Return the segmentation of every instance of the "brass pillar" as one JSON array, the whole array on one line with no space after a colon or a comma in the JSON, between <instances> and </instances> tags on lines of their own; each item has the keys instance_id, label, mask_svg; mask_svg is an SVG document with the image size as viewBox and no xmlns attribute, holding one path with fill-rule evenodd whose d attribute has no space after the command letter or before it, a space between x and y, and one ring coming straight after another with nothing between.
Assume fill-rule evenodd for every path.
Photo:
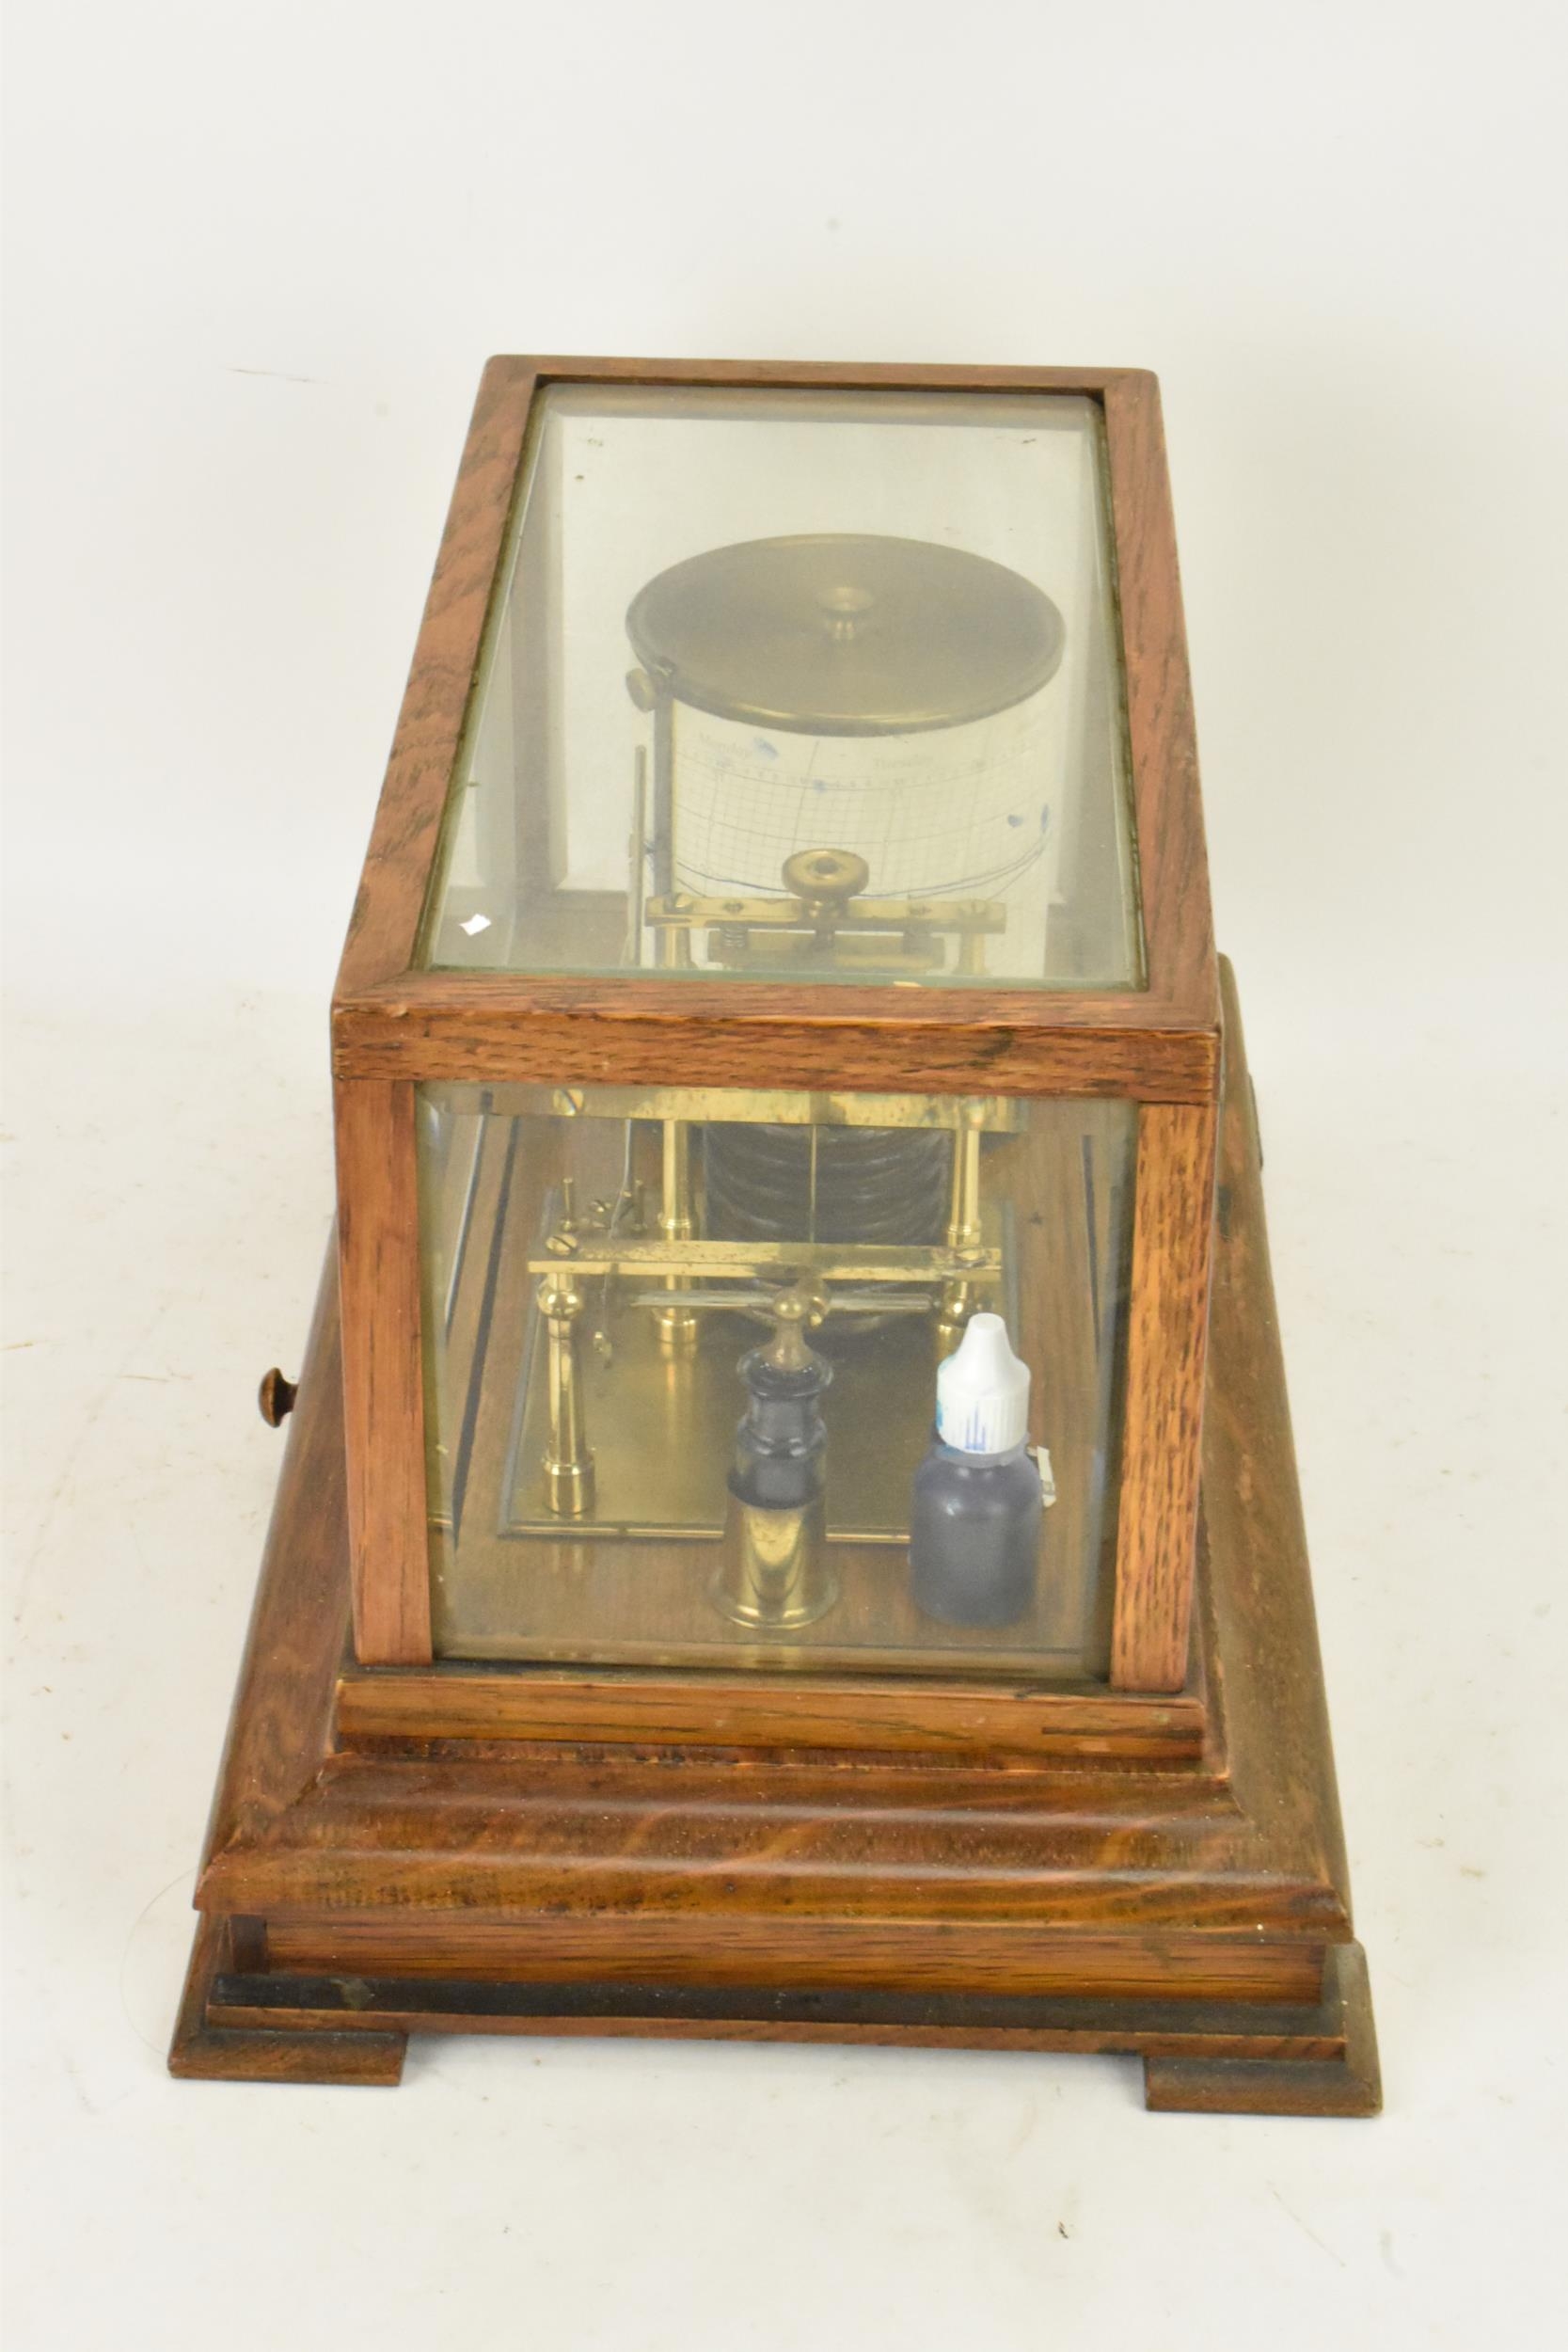
<instances>
[{"instance_id":1,"label":"brass pillar","mask_svg":"<svg viewBox=\"0 0 1568 2352\"><path fill-rule=\"evenodd\" d=\"M981 1138L985 1114L982 1104L966 1104L961 1126L955 1130L952 1188L946 1243L950 1251L966 1254L981 1247Z\"/></svg>"},{"instance_id":2,"label":"brass pillar","mask_svg":"<svg viewBox=\"0 0 1568 2352\"><path fill-rule=\"evenodd\" d=\"M949 1250L961 1257L979 1251L982 1245L981 1148L985 1113L983 1106L974 1104L965 1105L962 1123L954 1131L952 1185L945 1240ZM975 1286L958 1278L944 1283L937 1327L938 1356L946 1356L957 1345L976 1304Z\"/></svg>"},{"instance_id":3,"label":"brass pillar","mask_svg":"<svg viewBox=\"0 0 1568 2352\"><path fill-rule=\"evenodd\" d=\"M592 1508L594 1498L594 1459L587 1443L577 1327L587 1303L567 1267L543 1278L537 1298L546 1324L547 1343L548 1440L543 1463L546 1497L549 1510L563 1518L579 1518Z\"/></svg>"},{"instance_id":4,"label":"brass pillar","mask_svg":"<svg viewBox=\"0 0 1568 2352\"><path fill-rule=\"evenodd\" d=\"M685 1120L668 1120L662 1122L662 1186L658 1232L666 1242L687 1241L693 1237L694 1222L690 1162L690 1128ZM697 1317L689 1309L674 1303L687 1284L681 1276L669 1276L664 1285L672 1295L672 1305L656 1310L660 1346L669 1353L689 1353L696 1347L698 1332Z\"/></svg>"}]
</instances>

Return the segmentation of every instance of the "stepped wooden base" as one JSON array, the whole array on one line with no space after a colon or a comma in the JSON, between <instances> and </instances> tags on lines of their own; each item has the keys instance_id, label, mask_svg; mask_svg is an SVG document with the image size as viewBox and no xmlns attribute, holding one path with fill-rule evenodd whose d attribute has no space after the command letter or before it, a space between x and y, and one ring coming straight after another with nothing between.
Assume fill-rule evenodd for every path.
<instances>
[{"instance_id":1,"label":"stepped wooden base","mask_svg":"<svg viewBox=\"0 0 1568 2352\"><path fill-rule=\"evenodd\" d=\"M1147 2106L1164 2110L1367 2116L1379 2109L1379 2076L1365 1963L1358 1945L1335 1947L1327 1962L1323 1997L1311 2007L810 1992L768 1994L641 1984L573 1986L245 1974L225 1967L223 1923L204 1922L198 1933L181 2024L171 2050L170 2070L183 2078L394 2086L401 2080L408 2035L436 2032L615 2036L906 2044L1143 2057Z\"/></svg>"},{"instance_id":2,"label":"stepped wooden base","mask_svg":"<svg viewBox=\"0 0 1568 2352\"><path fill-rule=\"evenodd\" d=\"M1201 1605L1189 1688L1176 1699L1067 1691L1020 1702L1038 1745L994 1742L996 1685L892 1719L887 1692L800 1677L816 1744L786 1744L789 1690L728 1704L721 1683L661 1685L639 1726L645 1679L444 1667L364 1674L346 1661L347 1572L337 1297L329 1273L304 1375L197 1898L202 1915L169 2063L178 2075L232 2080L395 2084L411 2033L623 2034L963 2046L1140 2055L1151 2108L1366 2116L1380 2101L1366 1971L1353 1928L1261 1214L1258 1152L1233 992L1227 992L1228 1067L1205 1439ZM855 1726L846 1751L823 1737L836 1703Z\"/></svg>"}]
</instances>

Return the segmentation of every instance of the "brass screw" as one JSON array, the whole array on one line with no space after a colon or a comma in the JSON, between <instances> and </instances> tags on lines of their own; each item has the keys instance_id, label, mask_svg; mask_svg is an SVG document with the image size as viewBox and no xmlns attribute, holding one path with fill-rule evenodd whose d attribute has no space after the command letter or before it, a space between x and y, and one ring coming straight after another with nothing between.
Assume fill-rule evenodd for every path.
<instances>
[{"instance_id":1,"label":"brass screw","mask_svg":"<svg viewBox=\"0 0 1568 2352\"><path fill-rule=\"evenodd\" d=\"M273 1367L264 1374L259 1386L258 1402L261 1416L268 1425L277 1428L293 1408L297 1394L297 1384L288 1380L277 1367Z\"/></svg>"}]
</instances>

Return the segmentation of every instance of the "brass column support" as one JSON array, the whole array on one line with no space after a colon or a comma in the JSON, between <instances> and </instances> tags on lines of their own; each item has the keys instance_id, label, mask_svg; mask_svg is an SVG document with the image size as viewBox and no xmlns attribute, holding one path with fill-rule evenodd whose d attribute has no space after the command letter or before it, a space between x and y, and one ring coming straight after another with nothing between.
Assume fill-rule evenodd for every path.
<instances>
[{"instance_id":1,"label":"brass column support","mask_svg":"<svg viewBox=\"0 0 1568 2352\"><path fill-rule=\"evenodd\" d=\"M673 707L667 675L660 671L635 667L626 677L627 691L635 708L653 719L652 866L655 896L661 900L668 899L674 892ZM655 933L655 961L659 966L691 969L694 961L689 930L661 923Z\"/></svg>"},{"instance_id":2,"label":"brass column support","mask_svg":"<svg viewBox=\"0 0 1568 2352\"><path fill-rule=\"evenodd\" d=\"M982 1243L981 1144L986 1117L985 1105L977 1103L965 1105L962 1122L954 1132L952 1186L946 1237L948 1250L964 1257L979 1252ZM957 1345L976 1305L975 1286L960 1279L944 1283L937 1324L938 1357L945 1357Z\"/></svg>"},{"instance_id":3,"label":"brass column support","mask_svg":"<svg viewBox=\"0 0 1568 2352\"><path fill-rule=\"evenodd\" d=\"M965 1106L962 1125L955 1130L952 1187L946 1242L949 1249L961 1254L979 1249L982 1238L980 1168L981 1138L986 1114L984 1104L971 1103Z\"/></svg>"},{"instance_id":4,"label":"brass column support","mask_svg":"<svg viewBox=\"0 0 1568 2352\"><path fill-rule=\"evenodd\" d=\"M593 1507L594 1481L594 1459L587 1443L584 1406L578 1346L578 1326L588 1303L567 1268L546 1275L539 1287L538 1303L546 1327L549 1430L543 1464L546 1497L549 1510L563 1518L579 1518Z\"/></svg>"},{"instance_id":5,"label":"brass column support","mask_svg":"<svg viewBox=\"0 0 1568 2352\"><path fill-rule=\"evenodd\" d=\"M683 1120L666 1120L662 1126L662 1189L658 1231L666 1243L689 1242L695 1232L690 1166L690 1128ZM665 1283L673 1302L656 1311L660 1345L668 1353L689 1353L695 1349L698 1334L697 1317L689 1308L673 1303L688 1284L681 1276L669 1276Z\"/></svg>"}]
</instances>

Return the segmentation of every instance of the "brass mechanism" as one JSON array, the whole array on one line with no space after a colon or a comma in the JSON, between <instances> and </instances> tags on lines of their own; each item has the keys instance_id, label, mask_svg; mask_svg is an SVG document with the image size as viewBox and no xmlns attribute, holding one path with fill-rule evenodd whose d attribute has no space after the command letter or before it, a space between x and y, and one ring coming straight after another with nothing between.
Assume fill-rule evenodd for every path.
<instances>
[{"instance_id":1,"label":"brass mechanism","mask_svg":"<svg viewBox=\"0 0 1568 2352\"><path fill-rule=\"evenodd\" d=\"M905 1318L926 1324L937 1358L953 1348L972 1313L998 1299L1004 1277L1003 1250L984 1214L982 1142L1019 1127L1019 1106L1006 1098L843 1097L780 1090L569 1089L549 1095L555 1114L624 1122L627 1137L621 1194L579 1206L572 1179L562 1179L552 1221L528 1265L537 1278L547 1384L547 1426L536 1438L546 1509L556 1521L593 1522L595 1488L579 1339L590 1296L594 1303L594 1345L601 1363L620 1361L610 1332L619 1314L651 1314L657 1349L628 1348L615 1391L617 1411L658 1411L677 1365L694 1366L705 1318L754 1316L770 1326L770 1342L743 1358L740 1376L751 1397L730 1478L722 1570L713 1592L717 1604L747 1624L802 1625L827 1606L825 1456L810 1434L822 1428L818 1399L832 1375L807 1337L831 1318L853 1349ZM863 1124L952 1138L945 1217L927 1241L817 1239L815 1171L800 1192L801 1232L723 1238L705 1231L705 1192L694 1136L708 1127L710 1149L737 1120L757 1132L811 1136L814 1172L817 1135ZM662 1183L657 1205L632 1175L632 1122L657 1122ZM780 1460L795 1463L794 1481L779 1492Z\"/></svg>"},{"instance_id":2,"label":"brass mechanism","mask_svg":"<svg viewBox=\"0 0 1568 2352\"><path fill-rule=\"evenodd\" d=\"M646 928L658 968L692 969L699 937L710 966L761 972L828 966L895 977L927 975L943 967L953 935L959 976L983 975L986 936L1006 930L1006 905L995 897L867 898L870 869L845 847L804 849L784 862L784 897L773 894L760 844L779 836L764 827L736 866L730 895L707 895L716 868L702 864L703 892L682 889L677 880L676 710L794 737L900 739L961 728L1024 706L1055 676L1065 654L1066 624L1052 600L1014 570L960 549L886 534L821 532L759 539L709 549L676 563L642 585L626 613L626 630L637 662L626 681L634 707L652 722L652 785L636 841L631 961L641 963ZM1001 860L981 859L974 887L992 891L1038 854L1038 832L1022 827Z\"/></svg>"},{"instance_id":3,"label":"brass mechanism","mask_svg":"<svg viewBox=\"0 0 1568 2352\"><path fill-rule=\"evenodd\" d=\"M894 974L933 971L944 964L944 934L957 936L957 970L967 975L984 974L984 938L1006 930L1006 910L1002 903L978 898L952 899L863 897L870 871L863 859L845 850L823 848L796 852L783 863L784 896L716 898L673 891L647 898L643 915L656 933L657 961L666 965L689 961L692 935L706 929L708 960L726 968L832 965Z\"/></svg>"},{"instance_id":4,"label":"brass mechanism","mask_svg":"<svg viewBox=\"0 0 1568 2352\"><path fill-rule=\"evenodd\" d=\"M547 1366L548 1440L541 1447L539 1388L526 1389L517 1426L531 1507L542 1456L545 1507L553 1519L593 1523L594 1473L586 1430L585 1368L601 1414L607 1536L656 1516L626 1470L626 1426L659 1430L684 1526L713 1527L689 1455L698 1429L721 1427L727 1343L705 1317L763 1317L772 1336L738 1361L748 1404L735 1437L715 1605L741 1624L784 1629L821 1615L835 1597L826 1560L826 1428L819 1405L833 1371L807 1336L832 1316L829 1346L845 1368L840 1402L899 1391L904 1436L926 1421L930 1362L1003 1288L999 1223L982 1212L982 1137L1022 1125L1016 1104L765 1089L625 1088L553 1089L550 1112L622 1123L620 1192L579 1210L567 1180L531 1259ZM635 663L625 683L651 738L633 754L625 959L673 976L699 968L918 978L944 969L983 977L987 939L1006 932L1007 905L994 895L1039 851L1028 827L1004 855L971 860L926 894L871 895L872 865L845 843L799 848L799 816L740 831L739 847L698 854L676 803L676 712L796 737L894 739L961 728L1022 707L1057 673L1066 628L1052 600L1015 571L956 548L879 534L815 533L737 543L677 562L642 586L626 615ZM644 1210L634 1169L640 1122L658 1125L660 1198ZM531 1088L489 1091L484 1107L530 1116ZM897 1346L898 1317L919 1318L933 1336L925 1347ZM593 1355L579 1361L578 1325L593 1295ZM884 1493L876 1498L878 1531L903 1523ZM875 1385L865 1390L856 1369L881 1350ZM612 1324L626 1311L639 1320L618 1348ZM879 839L863 807L845 828ZM863 1496L834 1518L843 1537Z\"/></svg>"}]
</instances>

